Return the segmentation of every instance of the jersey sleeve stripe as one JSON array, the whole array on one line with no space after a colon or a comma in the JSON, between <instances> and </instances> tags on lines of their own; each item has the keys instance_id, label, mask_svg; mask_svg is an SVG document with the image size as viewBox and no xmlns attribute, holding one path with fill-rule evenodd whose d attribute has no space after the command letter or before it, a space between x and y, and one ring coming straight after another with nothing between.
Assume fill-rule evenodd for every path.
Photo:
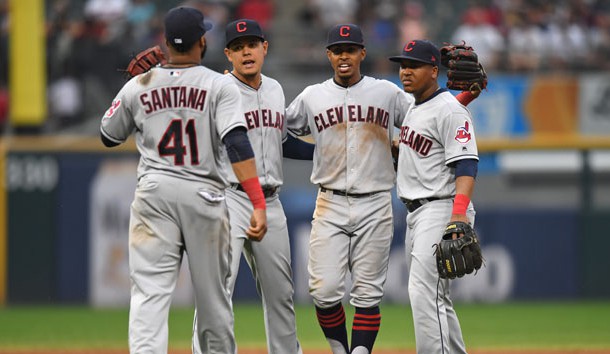
<instances>
[{"instance_id":1,"label":"jersey sleeve stripe","mask_svg":"<svg viewBox=\"0 0 610 354\"><path fill-rule=\"evenodd\" d=\"M221 140L224 139L224 138L228 132L235 128L240 126L246 128L247 130L247 127L245 123L243 122L237 122L227 127L226 128L221 134L220 136Z\"/></svg>"},{"instance_id":2,"label":"jersey sleeve stripe","mask_svg":"<svg viewBox=\"0 0 610 354\"><path fill-rule=\"evenodd\" d=\"M478 155L474 154L469 154L465 155L460 155L453 158L449 159L445 161L445 165L448 165L454 162L464 159L474 159L478 161L479 159Z\"/></svg>"},{"instance_id":3,"label":"jersey sleeve stripe","mask_svg":"<svg viewBox=\"0 0 610 354\"><path fill-rule=\"evenodd\" d=\"M111 136L107 133L104 131L103 126L100 130L104 137L113 142L119 144L123 143L127 139L118 139Z\"/></svg>"}]
</instances>

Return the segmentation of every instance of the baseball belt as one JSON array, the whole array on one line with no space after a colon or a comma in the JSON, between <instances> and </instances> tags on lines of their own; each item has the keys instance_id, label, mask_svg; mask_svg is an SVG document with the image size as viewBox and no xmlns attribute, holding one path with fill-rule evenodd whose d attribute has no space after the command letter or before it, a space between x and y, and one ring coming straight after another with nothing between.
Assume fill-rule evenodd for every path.
<instances>
[{"instance_id":1,"label":"baseball belt","mask_svg":"<svg viewBox=\"0 0 610 354\"><path fill-rule=\"evenodd\" d=\"M431 198L423 198L412 200L405 199L401 198L401 200L405 205L407 208L408 212L413 212L425 204L430 202L432 201L439 200L442 198L433 197L429 197Z\"/></svg>"},{"instance_id":2,"label":"baseball belt","mask_svg":"<svg viewBox=\"0 0 610 354\"><path fill-rule=\"evenodd\" d=\"M263 193L265 198L268 198L274 196L278 191L279 187L266 187L262 186ZM245 192L242 186L238 183L232 183L230 186L231 189L236 190L243 192Z\"/></svg>"},{"instance_id":3,"label":"baseball belt","mask_svg":"<svg viewBox=\"0 0 610 354\"><path fill-rule=\"evenodd\" d=\"M320 191L324 193L331 191L334 195L336 195L348 197L360 198L369 197L374 195L378 193L379 192L359 193L347 193L346 191L340 190L329 189L322 187L320 187Z\"/></svg>"}]
</instances>

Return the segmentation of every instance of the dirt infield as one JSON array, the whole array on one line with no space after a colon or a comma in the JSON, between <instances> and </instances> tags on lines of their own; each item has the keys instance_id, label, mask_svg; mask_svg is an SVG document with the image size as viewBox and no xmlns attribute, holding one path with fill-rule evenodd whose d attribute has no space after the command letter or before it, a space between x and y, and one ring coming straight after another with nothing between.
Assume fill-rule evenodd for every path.
<instances>
[{"instance_id":1,"label":"dirt infield","mask_svg":"<svg viewBox=\"0 0 610 354\"><path fill-rule=\"evenodd\" d=\"M573 349L569 350L472 350L469 354L610 354L610 350L584 350ZM7 350L0 349L0 354L128 354L128 350ZM375 354L416 354L414 350L375 350ZM238 354L267 354L266 349L240 349ZM304 354L329 354L329 350L304 350ZM171 350L168 354L191 354L191 350Z\"/></svg>"}]
</instances>

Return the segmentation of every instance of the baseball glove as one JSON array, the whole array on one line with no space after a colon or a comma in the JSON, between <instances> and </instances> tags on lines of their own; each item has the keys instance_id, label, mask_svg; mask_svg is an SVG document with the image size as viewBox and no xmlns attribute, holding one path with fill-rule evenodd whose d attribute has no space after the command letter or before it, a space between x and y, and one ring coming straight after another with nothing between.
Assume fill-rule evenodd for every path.
<instances>
[{"instance_id":1,"label":"baseball glove","mask_svg":"<svg viewBox=\"0 0 610 354\"><path fill-rule=\"evenodd\" d=\"M163 65L167 63L167 61L163 52L158 45L146 49L137 54L130 62L125 72L129 79L130 78L146 72L152 68L158 65Z\"/></svg>"},{"instance_id":2,"label":"baseball glove","mask_svg":"<svg viewBox=\"0 0 610 354\"><path fill-rule=\"evenodd\" d=\"M474 230L469 224L462 222L450 222L447 226L440 242L435 245L435 252L439 276L444 279L452 279L461 277L481 268L483 259L479 242ZM453 234L459 235L456 239L451 238Z\"/></svg>"},{"instance_id":3,"label":"baseball glove","mask_svg":"<svg viewBox=\"0 0 610 354\"><path fill-rule=\"evenodd\" d=\"M482 65L479 63L477 55L472 47L468 46L463 42L462 44L452 44L444 46L440 48L441 58L442 65L448 68L447 77L448 77L447 88L454 90L479 92L487 87L487 75Z\"/></svg>"}]
</instances>

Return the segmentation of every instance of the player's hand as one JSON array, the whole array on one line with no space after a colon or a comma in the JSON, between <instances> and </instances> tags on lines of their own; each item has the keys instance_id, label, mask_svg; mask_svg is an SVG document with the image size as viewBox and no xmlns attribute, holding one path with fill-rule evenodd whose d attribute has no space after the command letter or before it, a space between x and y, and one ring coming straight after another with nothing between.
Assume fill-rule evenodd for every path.
<instances>
[{"instance_id":1,"label":"player's hand","mask_svg":"<svg viewBox=\"0 0 610 354\"><path fill-rule=\"evenodd\" d=\"M469 91L471 95L475 98L476 98L481 94L482 90L481 86L477 83L475 83L470 87Z\"/></svg>"},{"instance_id":2,"label":"player's hand","mask_svg":"<svg viewBox=\"0 0 610 354\"><path fill-rule=\"evenodd\" d=\"M266 210L262 209L254 209L251 218L249 227L246 233L249 239L253 241L257 241L257 242L261 241L266 233L267 229L267 225Z\"/></svg>"},{"instance_id":3,"label":"player's hand","mask_svg":"<svg viewBox=\"0 0 610 354\"><path fill-rule=\"evenodd\" d=\"M450 221L450 223L457 222L463 222L467 224L470 224L470 222L465 214L452 214ZM456 239L462 236L464 234L460 235L456 233L453 233L452 235L452 239Z\"/></svg>"}]
</instances>

